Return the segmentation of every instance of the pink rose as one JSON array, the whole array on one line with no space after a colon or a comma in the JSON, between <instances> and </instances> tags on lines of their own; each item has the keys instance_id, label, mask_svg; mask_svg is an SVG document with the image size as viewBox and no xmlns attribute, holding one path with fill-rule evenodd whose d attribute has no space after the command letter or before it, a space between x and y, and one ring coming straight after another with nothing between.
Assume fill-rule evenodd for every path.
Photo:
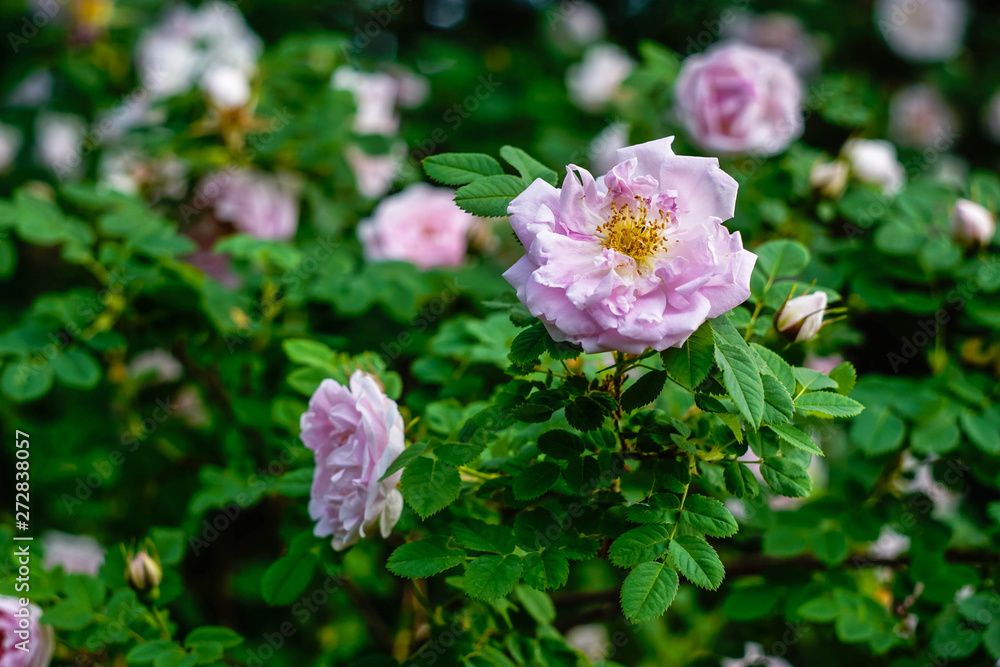
<instances>
[{"instance_id":1,"label":"pink rose","mask_svg":"<svg viewBox=\"0 0 1000 667\"><path fill-rule=\"evenodd\" d=\"M396 403L384 394L371 376L359 370L352 374L348 388L331 379L325 379L310 400L308 409L301 417L301 439L314 453L316 466L309 505L310 517L317 522L314 531L315 536L331 536L334 550L341 550L355 543L379 521L382 536L387 538L400 516L403 504L402 496L396 488L402 472L395 473L383 481L379 481L390 465L404 450L404 425Z\"/></svg>"},{"instance_id":2,"label":"pink rose","mask_svg":"<svg viewBox=\"0 0 1000 667\"><path fill-rule=\"evenodd\" d=\"M347 147L345 151L345 156L354 174L358 192L365 197L373 199L380 198L388 192L402 167L405 150L405 145L397 145L389 153L377 155L368 154L360 148L352 145Z\"/></svg>"},{"instance_id":3,"label":"pink rose","mask_svg":"<svg viewBox=\"0 0 1000 667\"><path fill-rule=\"evenodd\" d=\"M67 573L82 573L96 576L105 559L105 550L93 537L82 535L73 535L55 531L47 531L42 538L44 554L43 567L49 570L61 565Z\"/></svg>"},{"instance_id":4,"label":"pink rose","mask_svg":"<svg viewBox=\"0 0 1000 667\"><path fill-rule=\"evenodd\" d=\"M357 107L354 122L354 130L361 135L376 134L389 136L397 133L400 121L396 108L399 86L396 80L389 74L363 72L344 65L335 70L332 77L331 84L334 89L350 92L354 98Z\"/></svg>"},{"instance_id":5,"label":"pink rose","mask_svg":"<svg viewBox=\"0 0 1000 667\"><path fill-rule=\"evenodd\" d=\"M362 221L358 229L358 235L364 247L365 255L370 261L389 260L408 261L423 269L444 266L458 266L465 260L469 231L476 218L460 209L453 201L454 192L446 188L438 188L422 183L414 183L399 193L386 198L375 208L372 217Z\"/></svg>"},{"instance_id":6,"label":"pink rose","mask_svg":"<svg viewBox=\"0 0 1000 667\"><path fill-rule=\"evenodd\" d=\"M216 218L233 224L238 231L260 239L286 240L294 237L298 223L299 207L297 195L291 184L276 176L258 172L242 171L220 173L206 178L199 187L199 195L211 200Z\"/></svg>"},{"instance_id":7,"label":"pink rose","mask_svg":"<svg viewBox=\"0 0 1000 667\"><path fill-rule=\"evenodd\" d=\"M969 11L965 0L878 0L876 7L876 23L891 49L903 58L916 62L944 62L954 59L961 50Z\"/></svg>"},{"instance_id":8,"label":"pink rose","mask_svg":"<svg viewBox=\"0 0 1000 667\"><path fill-rule=\"evenodd\" d=\"M684 60L674 91L675 105L692 140L706 150L728 153L751 153L770 155L781 152L803 132L803 91L799 80L791 66L772 53L747 45L735 43L718 45L701 54L691 56Z\"/></svg>"},{"instance_id":9,"label":"pink rose","mask_svg":"<svg viewBox=\"0 0 1000 667\"><path fill-rule=\"evenodd\" d=\"M54 630L49 626L41 626L38 621L42 614L42 610L32 603L22 607L18 598L5 596L0 596L0 667L46 667L51 661L55 646ZM23 646L28 650L21 650L19 646Z\"/></svg>"},{"instance_id":10,"label":"pink rose","mask_svg":"<svg viewBox=\"0 0 1000 667\"><path fill-rule=\"evenodd\" d=\"M774 52L787 62L802 76L809 76L816 73L819 68L820 54L817 42L805 29L801 21L793 16L777 12L759 15L740 10L729 24L723 24L722 37L727 40L731 39Z\"/></svg>"},{"instance_id":11,"label":"pink rose","mask_svg":"<svg viewBox=\"0 0 1000 667\"><path fill-rule=\"evenodd\" d=\"M948 148L954 141L957 136L957 118L935 87L924 84L916 84L898 91L892 98L889 108L889 135L896 143L916 148L934 148L941 150Z\"/></svg>"},{"instance_id":12,"label":"pink rose","mask_svg":"<svg viewBox=\"0 0 1000 667\"><path fill-rule=\"evenodd\" d=\"M598 181L587 171L571 164L560 190L538 179L509 204L510 223L527 252L504 276L531 313L541 320L555 340L580 343L586 352L619 351L639 354L650 346L658 350L680 346L703 322L731 310L750 296L749 279L757 256L743 249L739 232L730 234L721 222L733 216L738 184L718 167L717 159L674 155L670 137L618 150L618 164Z\"/></svg>"}]
</instances>

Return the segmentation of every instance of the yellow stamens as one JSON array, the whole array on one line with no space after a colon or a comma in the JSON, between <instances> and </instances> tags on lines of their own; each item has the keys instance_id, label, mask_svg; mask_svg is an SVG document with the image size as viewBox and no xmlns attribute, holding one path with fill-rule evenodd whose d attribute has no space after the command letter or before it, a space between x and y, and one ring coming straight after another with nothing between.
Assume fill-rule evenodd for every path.
<instances>
[{"instance_id":1,"label":"yellow stamens","mask_svg":"<svg viewBox=\"0 0 1000 667\"><path fill-rule=\"evenodd\" d=\"M603 237L602 244L604 248L612 249L631 257L640 265L648 258L665 248L665 228L669 221L669 214L661 210L658 218L649 219L648 207L642 197L636 197L636 206L611 204L611 218L597 228L598 235Z\"/></svg>"}]
</instances>

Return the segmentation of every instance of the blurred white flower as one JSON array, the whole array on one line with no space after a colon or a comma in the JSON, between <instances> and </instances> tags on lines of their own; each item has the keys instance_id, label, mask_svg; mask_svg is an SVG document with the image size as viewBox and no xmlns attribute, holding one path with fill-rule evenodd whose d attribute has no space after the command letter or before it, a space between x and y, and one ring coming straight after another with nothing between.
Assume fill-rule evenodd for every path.
<instances>
[{"instance_id":1,"label":"blurred white flower","mask_svg":"<svg viewBox=\"0 0 1000 667\"><path fill-rule=\"evenodd\" d=\"M208 97L213 105L223 110L229 110L241 108L249 102L251 97L251 86L246 74L243 70L227 65L214 65L203 76L200 83L201 89Z\"/></svg>"},{"instance_id":2,"label":"blurred white flower","mask_svg":"<svg viewBox=\"0 0 1000 667\"><path fill-rule=\"evenodd\" d=\"M955 140L957 129L957 117L934 86L923 84L917 84L905 88L897 92L890 101L889 112L889 136L899 144L916 148L935 148L940 151L946 150Z\"/></svg>"},{"instance_id":3,"label":"blurred white flower","mask_svg":"<svg viewBox=\"0 0 1000 667\"><path fill-rule=\"evenodd\" d=\"M619 163L617 151L628 146L629 136L629 124L622 122L616 122L610 124L594 137L588 147L588 156L591 170L595 173L604 173L609 171Z\"/></svg>"},{"instance_id":4,"label":"blurred white flower","mask_svg":"<svg viewBox=\"0 0 1000 667\"><path fill-rule=\"evenodd\" d=\"M897 158L896 148L889 142L881 140L851 139L846 142L842 150L844 156L850 164L854 177L861 181L881 186L884 194L893 194L901 190L905 182L905 170Z\"/></svg>"},{"instance_id":5,"label":"blurred white flower","mask_svg":"<svg viewBox=\"0 0 1000 667\"><path fill-rule=\"evenodd\" d=\"M147 378L156 383L163 383L175 381L181 377L183 369L179 361L164 349L157 348L140 353L128 364L127 369L129 377L134 379Z\"/></svg>"},{"instance_id":6,"label":"blurred white flower","mask_svg":"<svg viewBox=\"0 0 1000 667\"><path fill-rule=\"evenodd\" d=\"M849 178L850 168L848 164L842 160L836 160L829 162L818 160L812 166L810 172L810 186L819 191L824 196L831 198L836 198L840 196L846 187Z\"/></svg>"},{"instance_id":7,"label":"blurred white flower","mask_svg":"<svg viewBox=\"0 0 1000 667\"><path fill-rule=\"evenodd\" d=\"M430 94L430 82L426 77L401 67L391 69L390 73L396 81L397 89L396 94L398 107L406 108L416 108L423 104L428 98Z\"/></svg>"},{"instance_id":8,"label":"blurred white flower","mask_svg":"<svg viewBox=\"0 0 1000 667\"><path fill-rule=\"evenodd\" d=\"M956 512L960 500L960 496L935 480L933 475L932 466L937 457L933 454L922 461L915 458L908 452L904 452L903 459L900 469L902 473L912 473L912 479L896 478L895 485L898 491L905 494L922 493L930 499L933 505L933 516L938 519L950 516Z\"/></svg>"},{"instance_id":9,"label":"blurred white flower","mask_svg":"<svg viewBox=\"0 0 1000 667\"><path fill-rule=\"evenodd\" d=\"M905 59L917 62L943 62L955 58L961 50L969 12L966 0L878 0L876 4L876 21L880 31L892 50Z\"/></svg>"},{"instance_id":10,"label":"blurred white flower","mask_svg":"<svg viewBox=\"0 0 1000 667\"><path fill-rule=\"evenodd\" d=\"M38 116L35 127L35 144L34 148L35 160L41 165L54 172L60 180L76 177L82 172L82 147L86 129L86 125L82 118L74 115L45 112Z\"/></svg>"},{"instance_id":11,"label":"blurred white flower","mask_svg":"<svg viewBox=\"0 0 1000 667\"><path fill-rule=\"evenodd\" d=\"M368 134L393 135L398 131L400 120L396 110L398 87L396 80L390 74L362 72L346 65L336 68L332 76L331 85L334 89L351 92L356 104L356 112L354 122L354 130L359 134Z\"/></svg>"},{"instance_id":12,"label":"blurred white flower","mask_svg":"<svg viewBox=\"0 0 1000 667\"><path fill-rule=\"evenodd\" d=\"M7 170L13 163L22 145L23 140L21 131L16 127L0 123L0 172Z\"/></svg>"},{"instance_id":13,"label":"blurred white flower","mask_svg":"<svg viewBox=\"0 0 1000 667\"><path fill-rule=\"evenodd\" d=\"M766 655L763 651L761 644L753 642L746 642L744 648L745 655L741 658L734 659L730 658L723 659L721 663L722 667L792 667L791 663L781 658Z\"/></svg>"},{"instance_id":14,"label":"blurred white flower","mask_svg":"<svg viewBox=\"0 0 1000 667\"><path fill-rule=\"evenodd\" d=\"M576 626L568 630L565 635L566 644L571 648L583 654L590 662L597 662L607 658L611 644L608 629L602 624L596 623Z\"/></svg>"},{"instance_id":15,"label":"blurred white flower","mask_svg":"<svg viewBox=\"0 0 1000 667\"><path fill-rule=\"evenodd\" d=\"M84 535L75 535L49 530L42 537L42 544L44 556L43 566L46 570L50 570L58 566L62 566L66 573L80 573L96 576L105 558L105 549L92 537Z\"/></svg>"},{"instance_id":16,"label":"blurred white flower","mask_svg":"<svg viewBox=\"0 0 1000 667\"><path fill-rule=\"evenodd\" d=\"M618 94L622 84L635 67L635 63L621 47L608 43L599 43L588 47L581 62L573 65L567 70L566 82L571 100L580 107L588 111L595 112L599 111Z\"/></svg>"},{"instance_id":17,"label":"blurred white flower","mask_svg":"<svg viewBox=\"0 0 1000 667\"><path fill-rule=\"evenodd\" d=\"M160 158L153 158L136 149L117 146L103 150L98 167L98 186L127 194L139 194L144 192L152 202L164 198L179 199L183 197L187 188L187 164L175 156L170 155Z\"/></svg>"},{"instance_id":18,"label":"blurred white flower","mask_svg":"<svg viewBox=\"0 0 1000 667\"><path fill-rule=\"evenodd\" d=\"M966 199L959 199L956 203L951 216L950 221L952 236L957 242L975 245L988 245L991 241L996 232L996 220L992 213L981 205Z\"/></svg>"},{"instance_id":19,"label":"blurred white flower","mask_svg":"<svg viewBox=\"0 0 1000 667\"><path fill-rule=\"evenodd\" d=\"M767 50L773 51L792 66L800 76L807 77L817 73L820 63L820 53L816 39L806 31L800 20L790 15L776 12L759 15L739 10L729 22L722 22L721 39L734 39Z\"/></svg>"},{"instance_id":20,"label":"blurred white flower","mask_svg":"<svg viewBox=\"0 0 1000 667\"><path fill-rule=\"evenodd\" d=\"M878 539L869 546L868 552L871 557L881 559L890 560L894 559L909 550L911 541L910 538L894 530L888 526L882 526Z\"/></svg>"},{"instance_id":21,"label":"blurred white flower","mask_svg":"<svg viewBox=\"0 0 1000 667\"><path fill-rule=\"evenodd\" d=\"M54 78L50 71L40 69L34 71L21 81L10 94L7 100L7 105L15 107L38 107L51 100L54 81Z\"/></svg>"},{"instance_id":22,"label":"blurred white flower","mask_svg":"<svg viewBox=\"0 0 1000 667\"><path fill-rule=\"evenodd\" d=\"M565 2L555 3L547 13L547 26L551 30L554 43L565 52L578 52L578 50L604 38L606 28L604 16L596 6L588 2L578 0L574 2Z\"/></svg>"}]
</instances>

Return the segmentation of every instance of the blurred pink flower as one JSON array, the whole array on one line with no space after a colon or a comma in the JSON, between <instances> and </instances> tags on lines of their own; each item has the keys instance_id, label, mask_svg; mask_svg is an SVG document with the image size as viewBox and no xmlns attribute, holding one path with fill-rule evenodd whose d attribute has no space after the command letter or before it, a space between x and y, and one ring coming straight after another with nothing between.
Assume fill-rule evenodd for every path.
<instances>
[{"instance_id":1,"label":"blurred pink flower","mask_svg":"<svg viewBox=\"0 0 1000 667\"><path fill-rule=\"evenodd\" d=\"M962 243L977 245L988 245L991 241L996 232L996 221L992 213L981 205L966 199L959 199L956 203L950 219L952 235L954 239Z\"/></svg>"},{"instance_id":2,"label":"blurred pink flower","mask_svg":"<svg viewBox=\"0 0 1000 667\"><path fill-rule=\"evenodd\" d=\"M351 145L346 148L345 155L355 177L357 190L362 196L373 199L379 198L389 191L403 164L401 152L405 154L405 146L401 146L403 151L393 150L386 154L374 155L369 154L359 147Z\"/></svg>"},{"instance_id":3,"label":"blurred pink flower","mask_svg":"<svg viewBox=\"0 0 1000 667\"><path fill-rule=\"evenodd\" d=\"M310 400L308 409L301 417L301 439L314 453L316 466L309 505L310 517L317 522L313 533L319 537L332 536L333 549L341 550L357 542L379 521L382 537L388 537L402 511L403 499L396 487L402 474L398 471L383 481L379 480L391 464L405 449L403 420L394 401L384 394L373 377L359 370L352 373L348 388L331 379L325 379Z\"/></svg>"},{"instance_id":4,"label":"blurred pink flower","mask_svg":"<svg viewBox=\"0 0 1000 667\"><path fill-rule=\"evenodd\" d=\"M784 151L803 131L803 93L801 84L793 69L776 55L752 46L735 43L714 46L701 54L690 56L684 60L674 90L675 107L692 140L705 150L732 154L747 153L770 155Z\"/></svg>"},{"instance_id":5,"label":"blurred pink flower","mask_svg":"<svg viewBox=\"0 0 1000 667\"><path fill-rule=\"evenodd\" d=\"M43 565L45 569L50 570L61 565L67 573L81 573L96 576L105 558L105 549L92 537L85 535L74 535L56 531L47 531L42 537L42 544L44 556Z\"/></svg>"},{"instance_id":6,"label":"blurred pink flower","mask_svg":"<svg viewBox=\"0 0 1000 667\"><path fill-rule=\"evenodd\" d=\"M607 43L599 43L591 46L585 51L581 62L572 66L567 70L566 81L570 99L582 109L592 112L598 112L608 104L618 93L622 84L635 67L635 63L621 47Z\"/></svg>"},{"instance_id":7,"label":"blurred pink flower","mask_svg":"<svg viewBox=\"0 0 1000 667\"><path fill-rule=\"evenodd\" d=\"M965 0L878 0L876 4L876 21L880 31L892 50L905 59L917 62L943 62L955 58L961 50L969 11Z\"/></svg>"},{"instance_id":8,"label":"blurred pink flower","mask_svg":"<svg viewBox=\"0 0 1000 667\"><path fill-rule=\"evenodd\" d=\"M787 62L802 76L809 76L817 72L820 62L820 56L817 40L808 33L799 19L790 15L776 12L759 15L744 11L740 11L731 22L723 23L722 39L727 40L731 39L763 49L772 51Z\"/></svg>"},{"instance_id":9,"label":"blurred pink flower","mask_svg":"<svg viewBox=\"0 0 1000 667\"><path fill-rule=\"evenodd\" d=\"M287 180L275 175L245 170L217 173L204 179L199 186L199 194L212 203L216 219L232 223L238 231L260 239L286 240L294 237L298 224L299 206L296 188Z\"/></svg>"},{"instance_id":10,"label":"blurred pink flower","mask_svg":"<svg viewBox=\"0 0 1000 667\"><path fill-rule=\"evenodd\" d=\"M822 357L818 357L810 353L806 357L802 366L820 373L827 374L836 367L846 361L841 355L837 354Z\"/></svg>"},{"instance_id":11,"label":"blurred pink flower","mask_svg":"<svg viewBox=\"0 0 1000 667\"><path fill-rule=\"evenodd\" d=\"M395 135L399 128L400 118L396 111L397 97L399 90L398 83L392 75L384 73L370 73L356 70L345 64L334 71L331 82L333 88L350 92L355 99L356 111L354 122L354 130L359 134L365 135L370 134Z\"/></svg>"},{"instance_id":12,"label":"blurred pink flower","mask_svg":"<svg viewBox=\"0 0 1000 667\"><path fill-rule=\"evenodd\" d=\"M424 183L415 183L396 194L382 200L375 209L371 217L362 221L358 228L358 236L363 246L366 258L373 261L386 260L399 260L408 261L423 269L444 266L456 266L461 264L466 256L469 232L476 218L460 209L453 201L454 192L446 188L437 188Z\"/></svg>"},{"instance_id":13,"label":"blurred pink flower","mask_svg":"<svg viewBox=\"0 0 1000 667\"><path fill-rule=\"evenodd\" d=\"M160 347L140 353L134 357L127 367L129 377L135 379L145 378L157 383L172 382L180 378L183 369L179 361L168 352Z\"/></svg>"},{"instance_id":14,"label":"blurred pink flower","mask_svg":"<svg viewBox=\"0 0 1000 667\"><path fill-rule=\"evenodd\" d=\"M42 616L42 610L34 604L22 606L19 598L0 595L0 667L46 667L51 662L55 647L55 637L52 627L39 625L38 619ZM23 641L26 651L17 648Z\"/></svg>"},{"instance_id":15,"label":"blurred pink flower","mask_svg":"<svg viewBox=\"0 0 1000 667\"><path fill-rule=\"evenodd\" d=\"M916 84L898 91L892 98L889 108L889 135L893 140L902 145L917 148L935 148L940 151L948 148L954 141L957 130L957 118L935 87L924 84Z\"/></svg>"},{"instance_id":16,"label":"blurred pink flower","mask_svg":"<svg viewBox=\"0 0 1000 667\"><path fill-rule=\"evenodd\" d=\"M628 146L629 132L628 124L621 122L615 122L610 124L595 136L588 146L588 158L592 169L596 172L606 172L613 168L618 162L617 151Z\"/></svg>"},{"instance_id":17,"label":"blurred pink flower","mask_svg":"<svg viewBox=\"0 0 1000 667\"><path fill-rule=\"evenodd\" d=\"M570 165L560 190L538 179L509 204L510 223L527 252L504 276L531 313L542 321L555 340L580 343L586 352L617 351L640 353L650 346L658 350L679 346L705 321L729 311L749 298L749 278L757 256L743 249L740 233L730 234L721 222L733 216L738 184L719 168L717 159L675 155L671 149L673 136L619 150L619 163L600 180L575 165Z\"/></svg>"}]
</instances>

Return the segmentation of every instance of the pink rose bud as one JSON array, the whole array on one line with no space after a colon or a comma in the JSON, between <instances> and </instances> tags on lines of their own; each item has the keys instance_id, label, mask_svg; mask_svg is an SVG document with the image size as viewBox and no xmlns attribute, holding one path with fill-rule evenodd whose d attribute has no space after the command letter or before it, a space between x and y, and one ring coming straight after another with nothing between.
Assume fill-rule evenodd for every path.
<instances>
[{"instance_id":1,"label":"pink rose bud","mask_svg":"<svg viewBox=\"0 0 1000 667\"><path fill-rule=\"evenodd\" d=\"M158 587L162 580L162 566L143 549L128 561L126 572L126 580L137 592Z\"/></svg>"},{"instance_id":2,"label":"pink rose bud","mask_svg":"<svg viewBox=\"0 0 1000 667\"><path fill-rule=\"evenodd\" d=\"M810 172L810 184L812 188L819 190L822 195L831 198L838 198L845 189L848 181L850 170L848 165L844 161L836 160L831 162L816 161L813 165Z\"/></svg>"},{"instance_id":3,"label":"pink rose bud","mask_svg":"<svg viewBox=\"0 0 1000 667\"><path fill-rule=\"evenodd\" d=\"M466 257L469 232L476 218L460 209L453 201L454 192L446 188L438 188L422 183L414 183L399 193L386 198L375 208L372 217L362 221L358 228L358 236L363 246L366 258L371 261L394 260L407 261L423 269L445 266L459 266Z\"/></svg>"},{"instance_id":4,"label":"pink rose bud","mask_svg":"<svg viewBox=\"0 0 1000 667\"><path fill-rule=\"evenodd\" d=\"M532 314L541 320L554 340L580 344L587 353L617 351L638 354L651 347L657 350L680 346L705 321L731 310L750 296L749 279L757 256L743 249L740 233L730 233L721 223L733 216L738 184L719 167L717 159L674 155L671 147L673 136L617 151L618 164L599 180L580 167L570 165L560 190L538 178L509 205L510 223L527 253L503 275Z\"/></svg>"},{"instance_id":5,"label":"pink rose bud","mask_svg":"<svg viewBox=\"0 0 1000 667\"><path fill-rule=\"evenodd\" d=\"M850 164L854 177L861 181L880 186L885 194L894 194L902 188L905 182L905 169L898 161L895 147L889 141L877 140L851 139L845 143L842 152Z\"/></svg>"},{"instance_id":6,"label":"pink rose bud","mask_svg":"<svg viewBox=\"0 0 1000 667\"><path fill-rule=\"evenodd\" d=\"M0 596L0 667L46 667L51 661L55 647L55 638L52 626L43 626L38 623L43 613L40 608L33 604L22 605L19 597Z\"/></svg>"},{"instance_id":7,"label":"pink rose bud","mask_svg":"<svg viewBox=\"0 0 1000 667\"><path fill-rule=\"evenodd\" d=\"M775 315L775 327L787 338L795 342L804 342L814 337L822 325L828 298L826 294L822 291L789 299Z\"/></svg>"},{"instance_id":8,"label":"pink rose bud","mask_svg":"<svg viewBox=\"0 0 1000 667\"><path fill-rule=\"evenodd\" d=\"M981 205L966 199L959 199L956 203L950 219L952 235L955 240L961 243L984 246L990 243L996 231L996 222L992 213Z\"/></svg>"},{"instance_id":9,"label":"pink rose bud","mask_svg":"<svg viewBox=\"0 0 1000 667\"><path fill-rule=\"evenodd\" d=\"M325 379L310 399L308 410L301 417L301 438L305 446L313 450L316 465L308 510L311 518L317 522L313 533L318 537L331 536L334 550L343 550L369 534L375 523L379 523L382 536L387 538L402 513L403 499L396 487L401 477L401 470L380 481L390 465L404 450L404 424L396 403L383 393L373 377L359 370L353 373L347 387L331 379Z\"/></svg>"},{"instance_id":10,"label":"pink rose bud","mask_svg":"<svg viewBox=\"0 0 1000 667\"><path fill-rule=\"evenodd\" d=\"M731 154L748 153L771 155L784 151L790 143L801 135L804 125L802 109L803 95L801 83L791 66L773 53L740 43L718 44L701 54L690 56L684 60L674 90L675 107L692 140L705 150Z\"/></svg>"}]
</instances>

